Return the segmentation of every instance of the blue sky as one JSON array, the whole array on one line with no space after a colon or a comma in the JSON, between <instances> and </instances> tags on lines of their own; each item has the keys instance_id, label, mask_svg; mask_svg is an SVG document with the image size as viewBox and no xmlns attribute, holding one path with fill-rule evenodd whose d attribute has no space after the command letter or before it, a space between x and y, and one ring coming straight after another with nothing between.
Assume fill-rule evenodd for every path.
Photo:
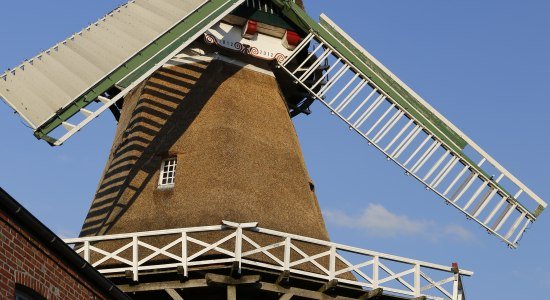
<instances>
[{"instance_id":1,"label":"blue sky","mask_svg":"<svg viewBox=\"0 0 550 300\"><path fill-rule=\"evenodd\" d=\"M546 156L550 151L550 104L547 91L550 80L550 17L550 1L474 0L450 1L433 0L339 1L311 0L305 2L312 16L326 13L390 69L543 198L550 199L550 162ZM351 133L322 107L316 103L313 115L295 120L308 167L314 181L331 236L334 241L379 251L445 264L458 261L462 267L475 271L475 276L465 281L469 299L539 299L550 292L550 243L547 239L550 228L548 213L544 214L527 233L518 250L510 250L497 239L488 235L478 226L425 190L356 135ZM107 157L115 127L112 117L107 113L61 148L53 148L32 138L32 133L8 107L0 103L0 185L61 236L69 237L77 234L94 192ZM12 67L86 26L116 6L122 1L37 1L19 0L0 3L0 42L0 70ZM369 221L379 217L379 222Z\"/></svg>"}]
</instances>

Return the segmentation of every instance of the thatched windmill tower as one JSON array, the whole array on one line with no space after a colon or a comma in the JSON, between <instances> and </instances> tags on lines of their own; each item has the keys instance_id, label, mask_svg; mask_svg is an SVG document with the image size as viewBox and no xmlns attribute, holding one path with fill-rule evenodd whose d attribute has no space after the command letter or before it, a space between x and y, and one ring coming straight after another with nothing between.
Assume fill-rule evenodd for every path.
<instances>
[{"instance_id":1,"label":"thatched windmill tower","mask_svg":"<svg viewBox=\"0 0 550 300\"><path fill-rule=\"evenodd\" d=\"M337 295L354 299L443 297L460 300L463 294L460 276L470 272L331 243L306 169L291 118L309 111L309 105L317 98L350 127L438 195L514 248L525 229L545 209L545 203L323 15L318 25L304 12L301 1L265 0L134 0L114 11L90 27L1 77L0 94L35 130L36 136L58 146L108 108L119 122L111 153L79 238L70 241L87 260L137 298L159 297L217 299L226 294L230 298L257 299L324 298Z\"/></svg>"},{"instance_id":2,"label":"thatched windmill tower","mask_svg":"<svg viewBox=\"0 0 550 300\"><path fill-rule=\"evenodd\" d=\"M201 40L190 45L189 50L173 59L125 97L120 119L110 158L82 231L83 236L202 226L228 220L244 223L254 221L273 229L328 240L327 234L311 181L308 175L284 95L268 61L249 59L247 55L207 44Z\"/></svg>"}]
</instances>

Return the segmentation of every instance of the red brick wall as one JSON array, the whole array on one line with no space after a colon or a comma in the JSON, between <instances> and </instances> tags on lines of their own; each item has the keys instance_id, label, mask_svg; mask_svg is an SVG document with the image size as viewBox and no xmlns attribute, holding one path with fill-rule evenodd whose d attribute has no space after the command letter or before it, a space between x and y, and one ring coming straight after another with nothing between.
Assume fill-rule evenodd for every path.
<instances>
[{"instance_id":1,"label":"red brick wall","mask_svg":"<svg viewBox=\"0 0 550 300\"><path fill-rule=\"evenodd\" d=\"M96 290L81 276L74 271L19 226L0 211L0 299L14 299L15 284L20 284L32 289L47 299L108 299Z\"/></svg>"}]
</instances>

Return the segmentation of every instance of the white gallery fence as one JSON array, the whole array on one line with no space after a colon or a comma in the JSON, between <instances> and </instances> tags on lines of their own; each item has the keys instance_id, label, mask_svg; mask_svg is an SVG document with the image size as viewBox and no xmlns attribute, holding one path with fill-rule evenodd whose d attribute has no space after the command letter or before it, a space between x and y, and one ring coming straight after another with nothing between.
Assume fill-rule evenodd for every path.
<instances>
[{"instance_id":1,"label":"white gallery fence","mask_svg":"<svg viewBox=\"0 0 550 300\"><path fill-rule=\"evenodd\" d=\"M463 299L461 276L472 276L472 272L450 267L396 256L257 227L257 223L240 224L224 221L223 225L101 236L70 239L64 241L103 274L131 274L134 281L139 281L140 275L159 270L183 270L185 276L196 267L217 266L224 264L232 264L240 268L244 266L260 268L282 272L287 271L291 274L329 281L336 279L338 283L368 289L382 288L385 294L415 297L424 296L428 299Z\"/></svg>"}]
</instances>

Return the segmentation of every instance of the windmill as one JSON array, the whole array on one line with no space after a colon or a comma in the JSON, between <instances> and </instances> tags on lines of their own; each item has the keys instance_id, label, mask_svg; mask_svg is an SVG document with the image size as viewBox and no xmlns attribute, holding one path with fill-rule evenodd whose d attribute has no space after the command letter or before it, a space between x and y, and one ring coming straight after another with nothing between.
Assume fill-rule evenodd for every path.
<instances>
[{"instance_id":1,"label":"windmill","mask_svg":"<svg viewBox=\"0 0 550 300\"><path fill-rule=\"evenodd\" d=\"M318 293L343 293L346 297L366 299L383 290L385 296L433 297L423 287L441 292L443 297L458 299L461 295L460 276L470 272L352 248L330 243L290 118L308 112L312 101L320 101L337 117L411 176L513 248L527 227L535 221L547 204L415 93L323 14L318 24L305 13L300 4L289 1L216 1L136 0L122 6L88 28L0 77L0 95L34 130L35 136L57 147L109 109L119 122L112 151L79 239L72 240L80 253L106 274L122 282L121 273L144 285L126 285L127 291L154 292L143 287L175 272L185 280L162 290L177 299L179 288L227 286L227 294L234 294L237 286L246 293L280 293L305 297L312 285ZM231 277L214 274L198 279L202 266L223 266L230 263ZM453 274L442 281L433 281L424 268ZM248 290L257 283L260 268L264 278L275 277L273 286L261 279L261 290ZM411 265L412 269L393 271L385 260ZM358 264L340 255L341 251L363 255ZM453 290L442 292L444 284L453 282ZM282 283L290 280L291 288Z\"/></svg>"}]
</instances>

